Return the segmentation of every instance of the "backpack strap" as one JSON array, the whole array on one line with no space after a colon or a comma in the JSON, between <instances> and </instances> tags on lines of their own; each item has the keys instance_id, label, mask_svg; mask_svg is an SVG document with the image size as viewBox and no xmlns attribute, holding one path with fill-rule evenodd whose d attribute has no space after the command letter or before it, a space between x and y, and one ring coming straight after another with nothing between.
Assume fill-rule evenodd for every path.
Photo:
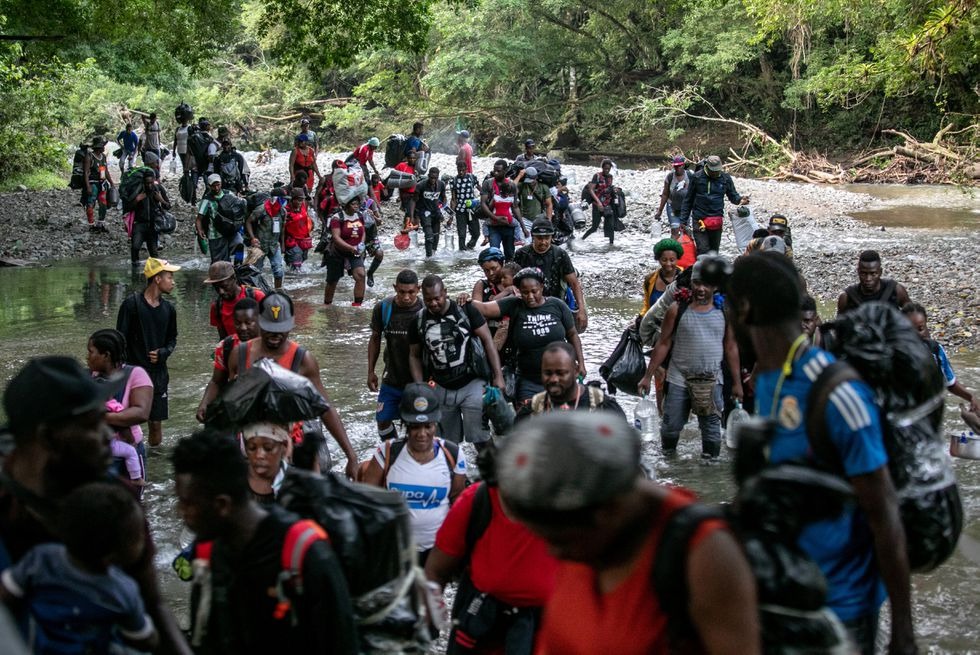
<instances>
[{"instance_id":1,"label":"backpack strap","mask_svg":"<svg viewBox=\"0 0 980 655\"><path fill-rule=\"evenodd\" d=\"M595 411L600 408L601 405L604 400L604 393L602 389L596 386L591 385L587 385L588 393L589 394L590 410Z\"/></svg>"},{"instance_id":2,"label":"backpack strap","mask_svg":"<svg viewBox=\"0 0 980 655\"><path fill-rule=\"evenodd\" d=\"M436 438L437 447L441 447L442 451L450 472L450 477L454 474L459 454L459 446L455 443L444 439Z\"/></svg>"},{"instance_id":3,"label":"backpack strap","mask_svg":"<svg viewBox=\"0 0 980 655\"><path fill-rule=\"evenodd\" d=\"M234 347L234 335L230 335L223 340L221 344L224 365L227 372L229 358Z\"/></svg>"},{"instance_id":4,"label":"backpack strap","mask_svg":"<svg viewBox=\"0 0 980 655\"><path fill-rule=\"evenodd\" d=\"M386 333L389 324L393 313L393 299L387 299L381 302L382 333Z\"/></svg>"},{"instance_id":5,"label":"backpack strap","mask_svg":"<svg viewBox=\"0 0 980 655\"><path fill-rule=\"evenodd\" d=\"M725 518L720 508L691 503L676 510L669 516L657 544L657 551L652 570L652 583L661 609L667 617L668 633L671 645L671 652L692 652L683 645L692 646L700 641L696 630L689 614L689 591L687 579L687 563L690 541L701 525L708 520Z\"/></svg>"},{"instance_id":6,"label":"backpack strap","mask_svg":"<svg viewBox=\"0 0 980 655\"><path fill-rule=\"evenodd\" d=\"M818 462L836 472L843 474L843 466L840 455L830 439L825 420L826 409L830 396L839 385L849 381L862 379L859 374L850 364L838 359L825 367L816 378L808 394L808 406L806 420L806 430L811 451Z\"/></svg>"},{"instance_id":7,"label":"backpack strap","mask_svg":"<svg viewBox=\"0 0 980 655\"><path fill-rule=\"evenodd\" d=\"M304 347L298 345L294 353L293 358L291 363L290 370L295 373L299 373L302 366L303 360L307 351Z\"/></svg>"},{"instance_id":8,"label":"backpack strap","mask_svg":"<svg viewBox=\"0 0 980 655\"><path fill-rule=\"evenodd\" d=\"M302 581L302 569L305 557L312 546L318 541L329 541L329 537L324 529L313 520L303 519L292 524L286 533L281 554L281 564L282 570L278 576L276 586L277 602L273 615L274 619L281 620L290 612L292 624L296 626L297 618L292 603L286 592L287 585L295 596L303 594Z\"/></svg>"},{"instance_id":9,"label":"backpack strap","mask_svg":"<svg viewBox=\"0 0 980 655\"><path fill-rule=\"evenodd\" d=\"M122 366L122 370L124 382L121 388L112 398L121 404L125 395L126 389L134 368L132 365L124 364Z\"/></svg>"},{"instance_id":10,"label":"backpack strap","mask_svg":"<svg viewBox=\"0 0 980 655\"><path fill-rule=\"evenodd\" d=\"M244 342L239 345L238 349L238 375L241 375L248 367L248 342Z\"/></svg>"},{"instance_id":11,"label":"backpack strap","mask_svg":"<svg viewBox=\"0 0 980 655\"><path fill-rule=\"evenodd\" d=\"M387 489L387 477L393 463L398 457L407 444L406 439L391 439L384 442L385 454L385 459L382 478L382 486Z\"/></svg>"},{"instance_id":12,"label":"backpack strap","mask_svg":"<svg viewBox=\"0 0 980 655\"><path fill-rule=\"evenodd\" d=\"M492 504L488 487L486 482L481 482L475 492L469 519L466 530L466 550L465 559L469 559L476 544L486 531L491 521L492 515Z\"/></svg>"}]
</instances>

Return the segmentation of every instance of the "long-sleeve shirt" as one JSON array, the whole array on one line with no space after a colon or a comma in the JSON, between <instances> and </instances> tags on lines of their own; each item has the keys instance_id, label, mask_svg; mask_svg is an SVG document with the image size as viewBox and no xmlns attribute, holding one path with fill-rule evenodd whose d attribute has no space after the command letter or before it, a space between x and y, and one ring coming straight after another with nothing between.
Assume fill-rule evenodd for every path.
<instances>
[{"instance_id":1,"label":"long-sleeve shirt","mask_svg":"<svg viewBox=\"0 0 980 655\"><path fill-rule=\"evenodd\" d=\"M708 216L724 216L724 200L726 196L734 204L741 203L741 197L736 191L733 180L729 174L723 172L716 178L710 178L704 169L696 173L690 186L681 211L681 223L687 223L692 215L695 220Z\"/></svg>"}]
</instances>

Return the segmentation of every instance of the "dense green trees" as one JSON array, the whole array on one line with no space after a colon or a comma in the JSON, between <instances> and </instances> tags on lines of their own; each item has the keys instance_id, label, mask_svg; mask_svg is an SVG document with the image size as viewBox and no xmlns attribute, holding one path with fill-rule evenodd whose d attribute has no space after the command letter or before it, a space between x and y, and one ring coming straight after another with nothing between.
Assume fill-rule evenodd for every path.
<instances>
[{"instance_id":1,"label":"dense green trees","mask_svg":"<svg viewBox=\"0 0 980 655\"><path fill-rule=\"evenodd\" d=\"M200 113L231 125L258 144L278 142L298 112L312 113L328 138L349 144L369 131L382 137L417 117L428 118L436 130L464 123L476 131L480 145L487 148L495 135L534 135L553 143L559 137L593 147L665 151L670 140L696 124L664 110L670 97L703 98L726 116L749 122L796 149L855 151L875 142L882 128L900 128L923 139L946 127L945 135L975 143L980 89L980 3L972 0L425 0L406 2L315 0L175 0L171 2L87 0L0 0L0 35L63 36L57 40L0 42L0 181L65 158L60 145L119 128L122 108L156 109L165 119L178 100L188 99Z\"/></svg>"}]
</instances>

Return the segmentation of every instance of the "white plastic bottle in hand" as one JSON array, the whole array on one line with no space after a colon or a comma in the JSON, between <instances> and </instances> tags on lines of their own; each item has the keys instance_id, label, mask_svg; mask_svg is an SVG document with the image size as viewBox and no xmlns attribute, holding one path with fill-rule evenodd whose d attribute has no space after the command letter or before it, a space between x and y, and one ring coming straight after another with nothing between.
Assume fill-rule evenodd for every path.
<instances>
[{"instance_id":1,"label":"white plastic bottle in hand","mask_svg":"<svg viewBox=\"0 0 980 655\"><path fill-rule=\"evenodd\" d=\"M741 400L735 400L735 407L729 415L726 426L725 435L726 446L733 449L737 448L737 433L736 426L741 422L747 420L750 416L746 410L742 408Z\"/></svg>"},{"instance_id":2,"label":"white plastic bottle in hand","mask_svg":"<svg viewBox=\"0 0 980 655\"><path fill-rule=\"evenodd\" d=\"M654 439L656 408L656 404L646 396L643 396L636 405L634 411L635 426L641 433L643 439L647 441Z\"/></svg>"}]
</instances>

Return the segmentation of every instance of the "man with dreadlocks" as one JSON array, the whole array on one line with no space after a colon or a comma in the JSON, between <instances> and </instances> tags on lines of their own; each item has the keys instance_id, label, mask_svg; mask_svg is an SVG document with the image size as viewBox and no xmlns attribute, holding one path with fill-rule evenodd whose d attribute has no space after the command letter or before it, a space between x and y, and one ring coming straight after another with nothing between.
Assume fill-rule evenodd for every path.
<instances>
[{"instance_id":1,"label":"man with dreadlocks","mask_svg":"<svg viewBox=\"0 0 980 655\"><path fill-rule=\"evenodd\" d=\"M727 323L720 296L715 296L731 264L719 256L701 255L692 268L692 290L680 289L675 295L675 300L664 319L660 337L643 378L637 386L642 395L649 391L653 374L664 363L669 353L671 358L667 373L668 390L664 402L664 413L661 428L661 445L665 454L675 454L681 431L692 411L697 415L702 441L702 460L709 461L719 456L721 442L722 384L722 360L726 359L730 371L739 371L738 353L732 329ZM742 399L741 381L737 377L733 382L733 396Z\"/></svg>"}]
</instances>

